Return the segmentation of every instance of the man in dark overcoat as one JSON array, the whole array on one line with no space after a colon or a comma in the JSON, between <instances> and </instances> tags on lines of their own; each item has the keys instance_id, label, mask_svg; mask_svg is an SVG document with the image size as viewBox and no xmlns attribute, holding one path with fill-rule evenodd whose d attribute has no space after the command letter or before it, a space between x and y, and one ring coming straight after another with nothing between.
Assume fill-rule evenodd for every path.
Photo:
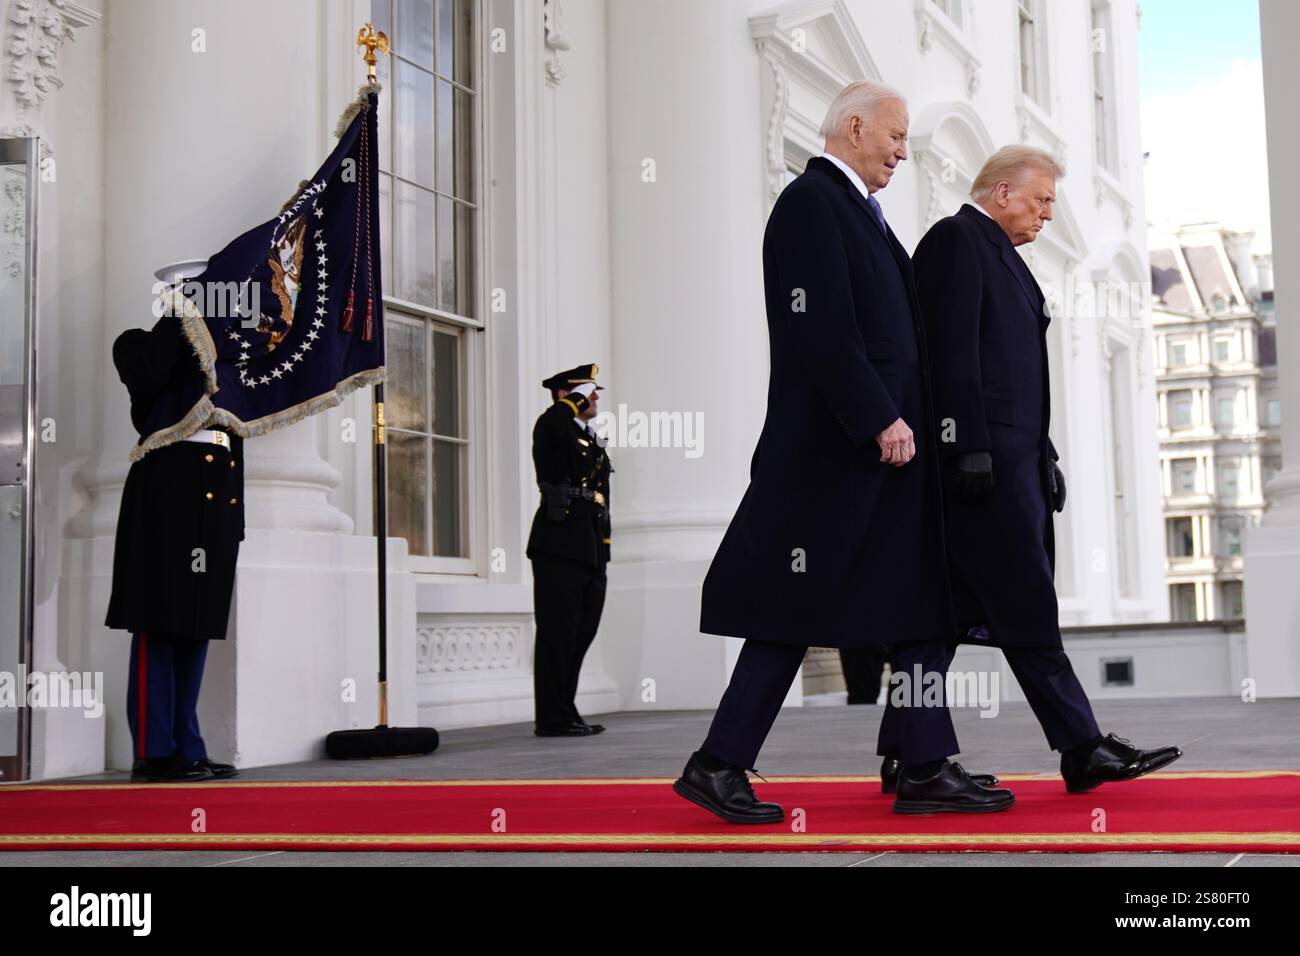
<instances>
[{"instance_id":1,"label":"man in dark overcoat","mask_svg":"<svg viewBox=\"0 0 1300 956\"><path fill-rule=\"evenodd\" d=\"M746 777L810 646L892 645L897 668L933 672L954 629L944 565L937 454L932 433L926 349L908 256L888 226L873 193L887 186L897 164L907 158L907 108L897 91L866 80L846 87L831 106L823 126L827 149L777 198L762 245L771 373L766 418L751 463L751 481L708 571L702 594L701 631L746 639L706 739L674 786L678 794L733 823L768 823L784 819L780 805L758 801ZM910 707L902 724L903 760L911 791L899 794L897 810L999 810L1014 802L1010 791L983 789L946 758L959 750L947 706Z\"/></svg>"},{"instance_id":2,"label":"man in dark overcoat","mask_svg":"<svg viewBox=\"0 0 1300 956\"><path fill-rule=\"evenodd\" d=\"M1085 693L1063 649L1054 584L1054 538L1051 511L1062 511L1067 491L1057 452L1049 437L1050 398L1046 336L1049 320L1043 293L1015 247L1033 241L1052 215L1057 179L1065 172L1054 156L1032 147L1016 145L995 152L972 183L973 203L933 225L914 253L916 283L932 358L934 411L945 480L948 555L961 640L988 642L1000 647L1054 750L1061 752L1061 771L1070 792L1089 791L1104 781L1131 779L1164 766L1182 754L1175 746L1143 752L1115 735L1102 736ZM883 723L880 751L888 756L898 742Z\"/></svg>"},{"instance_id":3,"label":"man in dark overcoat","mask_svg":"<svg viewBox=\"0 0 1300 956\"><path fill-rule=\"evenodd\" d=\"M606 594L606 566L610 558L610 459L590 423L598 411L597 365L592 363L555 374L541 383L551 392L553 404L539 416L532 433L532 453L541 500L530 530L526 553L532 564L536 631L534 661L535 735L542 737L588 737L604 732L604 725L587 723L576 708L576 697L583 658L596 636Z\"/></svg>"},{"instance_id":4,"label":"man in dark overcoat","mask_svg":"<svg viewBox=\"0 0 1300 956\"><path fill-rule=\"evenodd\" d=\"M133 780L189 782L236 775L234 766L210 761L198 726L197 707L209 640L225 639L239 547L244 535L242 438L219 429L198 429L183 440L151 450L131 464L123 490L115 543L112 588L106 626L132 632L127 701L128 721L133 741ZM151 330L131 329L119 336L113 344L113 362L130 395L132 421L144 437L153 407L204 374L176 316L166 315Z\"/></svg>"}]
</instances>

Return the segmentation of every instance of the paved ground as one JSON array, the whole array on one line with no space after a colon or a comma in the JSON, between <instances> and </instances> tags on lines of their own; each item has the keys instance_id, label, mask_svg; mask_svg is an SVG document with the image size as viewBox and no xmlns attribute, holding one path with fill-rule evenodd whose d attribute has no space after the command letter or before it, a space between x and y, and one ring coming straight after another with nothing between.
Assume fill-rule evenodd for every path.
<instances>
[{"instance_id":1,"label":"paved ground","mask_svg":"<svg viewBox=\"0 0 1300 956\"><path fill-rule=\"evenodd\" d=\"M161 851L0 852L0 867L32 864L66 866L128 865L323 866L350 865L421 866L543 865L950 866L1116 866L1299 866L1300 855L1228 854L868 853L501 853ZM439 752L425 758L347 763L320 761L246 770L242 776L249 780L610 776L675 776L705 733L712 713L697 711L610 714L598 718L609 730L595 739L559 740L533 738L530 725L507 725L445 732ZM1177 769L1300 769L1300 700L1242 703L1231 698L1093 702L1104 731L1115 731L1141 746L1179 744L1186 752ZM794 709L782 713L758 763L765 775L877 773L880 764L873 751L880 708L847 706ZM973 709L953 713L964 749L960 759L967 768L1000 772L1054 772L1058 766L1027 706L1008 704L995 719L981 719ZM124 773L82 779L125 780Z\"/></svg>"}]
</instances>

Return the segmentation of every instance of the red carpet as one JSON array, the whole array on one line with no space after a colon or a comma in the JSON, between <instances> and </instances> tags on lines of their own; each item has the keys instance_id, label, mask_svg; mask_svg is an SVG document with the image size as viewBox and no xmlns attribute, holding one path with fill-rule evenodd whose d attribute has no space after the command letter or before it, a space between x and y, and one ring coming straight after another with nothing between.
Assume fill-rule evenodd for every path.
<instances>
[{"instance_id":1,"label":"red carpet","mask_svg":"<svg viewBox=\"0 0 1300 956\"><path fill-rule=\"evenodd\" d=\"M1074 796L1066 794L1058 776L1006 775L1017 796L1017 806L1000 814L915 817L894 814L875 777L785 777L755 784L760 797L783 803L788 820L779 825L733 827L675 796L669 778L512 780L259 782L236 780L184 785L96 784L0 785L0 849L353 849L625 851L629 850L1042 851L1143 851L1300 852L1300 771L1236 771L1232 772L1168 772Z\"/></svg>"}]
</instances>

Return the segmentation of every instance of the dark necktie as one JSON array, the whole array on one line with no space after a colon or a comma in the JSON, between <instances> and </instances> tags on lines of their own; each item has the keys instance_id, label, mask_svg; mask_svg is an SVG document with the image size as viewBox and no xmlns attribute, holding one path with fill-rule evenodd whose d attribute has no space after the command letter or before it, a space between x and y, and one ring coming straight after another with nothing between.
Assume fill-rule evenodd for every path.
<instances>
[{"instance_id":1,"label":"dark necktie","mask_svg":"<svg viewBox=\"0 0 1300 956\"><path fill-rule=\"evenodd\" d=\"M882 232L887 232L887 228L882 208L873 195L868 194L867 198L867 202L871 210L875 217Z\"/></svg>"}]
</instances>

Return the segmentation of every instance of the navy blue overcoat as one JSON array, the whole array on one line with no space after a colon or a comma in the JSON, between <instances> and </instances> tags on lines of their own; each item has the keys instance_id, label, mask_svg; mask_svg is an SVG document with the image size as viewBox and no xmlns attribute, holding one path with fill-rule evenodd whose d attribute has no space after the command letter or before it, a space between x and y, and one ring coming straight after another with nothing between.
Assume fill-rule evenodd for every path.
<instances>
[{"instance_id":1,"label":"navy blue overcoat","mask_svg":"<svg viewBox=\"0 0 1300 956\"><path fill-rule=\"evenodd\" d=\"M924 333L907 253L843 172L826 159L814 158L777 200L768 221L762 250L770 355L770 376L765 421L751 462L750 483L713 560L702 589L702 632L807 646L837 647L951 638L955 632L943 551L943 522ZM900 417L916 432L916 457L902 468L883 463L876 436Z\"/></svg>"},{"instance_id":2,"label":"navy blue overcoat","mask_svg":"<svg viewBox=\"0 0 1300 956\"><path fill-rule=\"evenodd\" d=\"M946 539L959 624L984 623L994 644L1061 647L1054 579L1054 535L1047 474L1058 454L1049 439L1050 397L1046 336L1049 320L1042 291L1000 225L968 203L953 216L938 221L919 242L914 257L916 281L931 351L936 422L941 459L972 451L990 451L993 461L994 488L988 499L971 505L950 497L946 502Z\"/></svg>"}]
</instances>

